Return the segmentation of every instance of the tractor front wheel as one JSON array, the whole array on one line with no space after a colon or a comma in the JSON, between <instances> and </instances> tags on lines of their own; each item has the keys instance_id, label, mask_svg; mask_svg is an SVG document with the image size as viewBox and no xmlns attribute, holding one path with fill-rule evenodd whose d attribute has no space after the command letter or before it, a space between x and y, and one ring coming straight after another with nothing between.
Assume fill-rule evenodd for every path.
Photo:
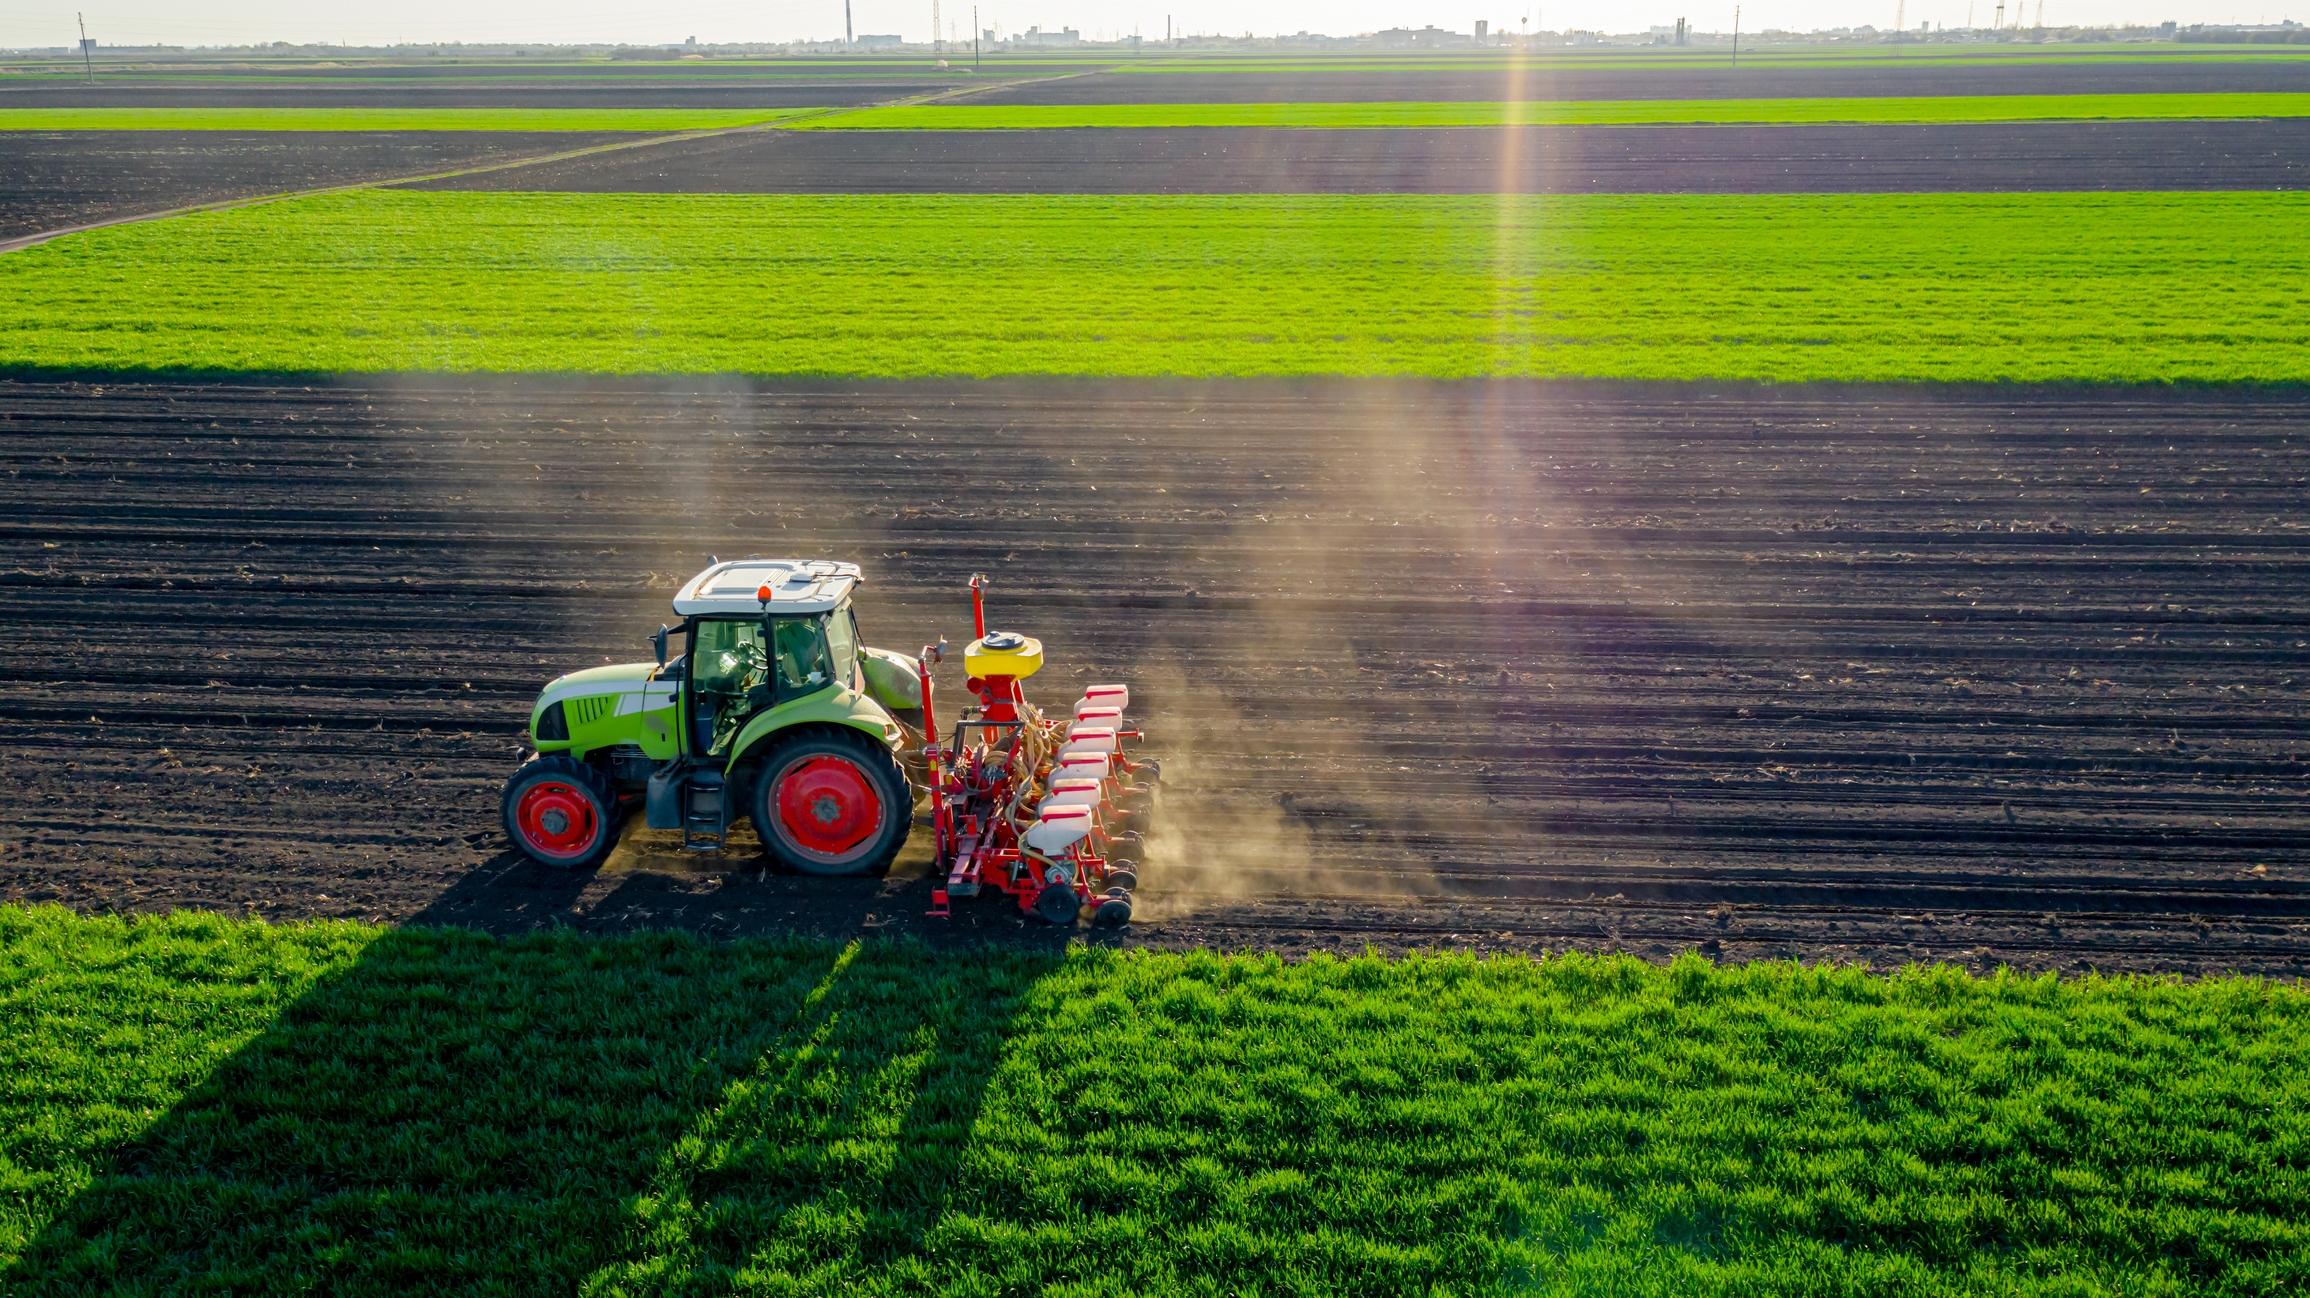
<instances>
[{"instance_id":1,"label":"tractor front wheel","mask_svg":"<svg viewBox=\"0 0 2310 1298\"><path fill-rule=\"evenodd\" d=\"M886 870L907 839L913 822L911 788L888 748L863 732L846 727L808 726L775 738L763 758L752 806L756 830L775 866L813 875L864 875Z\"/></svg>"},{"instance_id":2,"label":"tractor front wheel","mask_svg":"<svg viewBox=\"0 0 2310 1298\"><path fill-rule=\"evenodd\" d=\"M538 756L520 767L506 783L500 811L508 837L519 851L540 864L573 869L597 866L614 846L618 803L606 779L592 767L565 755Z\"/></svg>"}]
</instances>

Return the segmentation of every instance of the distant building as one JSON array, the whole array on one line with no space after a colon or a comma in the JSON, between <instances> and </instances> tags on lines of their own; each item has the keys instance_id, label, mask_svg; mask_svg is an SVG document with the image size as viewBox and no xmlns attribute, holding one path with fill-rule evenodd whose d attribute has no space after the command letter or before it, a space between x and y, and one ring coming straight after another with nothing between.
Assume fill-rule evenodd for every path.
<instances>
[{"instance_id":1,"label":"distant building","mask_svg":"<svg viewBox=\"0 0 2310 1298\"><path fill-rule=\"evenodd\" d=\"M894 50L903 46L904 40L902 36L893 34L861 34L856 37L855 44L858 48Z\"/></svg>"},{"instance_id":2,"label":"distant building","mask_svg":"<svg viewBox=\"0 0 2310 1298\"><path fill-rule=\"evenodd\" d=\"M1477 20L1474 29L1474 40L1479 45L1487 43L1489 35L1489 20Z\"/></svg>"},{"instance_id":3,"label":"distant building","mask_svg":"<svg viewBox=\"0 0 2310 1298\"><path fill-rule=\"evenodd\" d=\"M1373 34L1372 41L1380 46L1398 48L1434 48L1448 46L1466 46L1474 44L1474 38L1466 34L1438 28L1431 25L1420 29L1388 29Z\"/></svg>"},{"instance_id":4,"label":"distant building","mask_svg":"<svg viewBox=\"0 0 2310 1298\"><path fill-rule=\"evenodd\" d=\"M1010 44L1027 47L1046 47L1075 46L1081 44L1081 34L1078 29L1066 28L1053 32L1047 32L1035 26L1022 33L1015 34L1011 39Z\"/></svg>"}]
</instances>

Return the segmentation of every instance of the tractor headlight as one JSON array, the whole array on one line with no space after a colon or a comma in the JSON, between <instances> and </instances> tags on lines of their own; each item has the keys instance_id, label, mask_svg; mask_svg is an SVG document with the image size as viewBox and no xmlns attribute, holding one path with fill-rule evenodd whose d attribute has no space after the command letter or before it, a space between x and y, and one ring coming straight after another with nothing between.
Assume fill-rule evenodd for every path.
<instances>
[{"instance_id":1,"label":"tractor headlight","mask_svg":"<svg viewBox=\"0 0 2310 1298\"><path fill-rule=\"evenodd\" d=\"M566 741L570 737L562 701L556 701L545 708L539 715L534 730L534 738L538 741Z\"/></svg>"}]
</instances>

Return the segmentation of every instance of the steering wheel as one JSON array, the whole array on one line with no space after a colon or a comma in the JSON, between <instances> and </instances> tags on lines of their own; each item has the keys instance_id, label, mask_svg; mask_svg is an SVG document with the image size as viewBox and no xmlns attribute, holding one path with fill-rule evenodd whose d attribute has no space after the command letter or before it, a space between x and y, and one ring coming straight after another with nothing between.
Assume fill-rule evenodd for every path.
<instances>
[{"instance_id":1,"label":"steering wheel","mask_svg":"<svg viewBox=\"0 0 2310 1298\"><path fill-rule=\"evenodd\" d=\"M732 674L718 677L712 684L701 681L698 687L700 693L710 697L724 699L743 699L766 682L767 660L760 645L744 644L734 652L724 651L722 659L736 669Z\"/></svg>"}]
</instances>

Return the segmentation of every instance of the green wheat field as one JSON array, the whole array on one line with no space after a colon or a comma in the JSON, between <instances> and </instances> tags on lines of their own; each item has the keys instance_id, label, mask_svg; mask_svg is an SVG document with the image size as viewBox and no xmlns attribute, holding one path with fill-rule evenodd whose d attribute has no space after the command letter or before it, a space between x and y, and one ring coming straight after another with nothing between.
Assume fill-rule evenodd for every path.
<instances>
[{"instance_id":1,"label":"green wheat field","mask_svg":"<svg viewBox=\"0 0 2310 1298\"><path fill-rule=\"evenodd\" d=\"M914 130L1193 127L1354 128L1604 125L1952 124L1996 122L2118 120L2200 120L2310 116L2310 93L2144 94L1662 100L1621 100L1482 102L1321 102L985 105L939 104L883 107L841 112L797 124L811 129L905 129Z\"/></svg>"},{"instance_id":2,"label":"green wheat field","mask_svg":"<svg viewBox=\"0 0 2310 1298\"><path fill-rule=\"evenodd\" d=\"M1601 957L1340 959L996 949L556 935L517 939L330 922L281 926L196 915L132 922L17 907L0 915L0 1288L12 1294L251 1292L1065 1294L2281 1294L2310 1285L2310 994L2255 979L1976 978L1950 969L1898 973Z\"/></svg>"},{"instance_id":3,"label":"green wheat field","mask_svg":"<svg viewBox=\"0 0 2310 1298\"><path fill-rule=\"evenodd\" d=\"M72 235L0 259L0 370L153 372L585 371L906 377L954 375L1567 377L1800 381L2297 381L2310 376L2310 197L2299 193L1584 196L882 196L490 194L370 191L279 202Z\"/></svg>"}]
</instances>

